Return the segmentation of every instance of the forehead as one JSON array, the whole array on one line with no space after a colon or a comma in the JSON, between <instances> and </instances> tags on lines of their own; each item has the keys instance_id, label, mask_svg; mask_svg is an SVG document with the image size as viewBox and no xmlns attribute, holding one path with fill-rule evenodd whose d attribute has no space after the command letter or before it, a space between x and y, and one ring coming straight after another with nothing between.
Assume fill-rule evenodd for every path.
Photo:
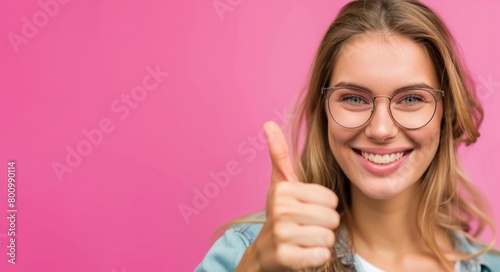
<instances>
[{"instance_id":1,"label":"forehead","mask_svg":"<svg viewBox=\"0 0 500 272\"><path fill-rule=\"evenodd\" d=\"M341 49L333 70L330 86L342 81L352 82L380 92L389 91L411 84L425 83L435 88L439 88L437 77L431 60L423 45L418 44L410 39L402 36L383 33L366 33L355 37L351 40Z\"/></svg>"}]
</instances>

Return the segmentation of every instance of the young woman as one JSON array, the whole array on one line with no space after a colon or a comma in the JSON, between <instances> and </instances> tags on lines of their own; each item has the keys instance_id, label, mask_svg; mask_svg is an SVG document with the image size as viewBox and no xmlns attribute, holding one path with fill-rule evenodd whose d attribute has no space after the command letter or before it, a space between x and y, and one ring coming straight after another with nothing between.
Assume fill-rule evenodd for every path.
<instances>
[{"instance_id":1,"label":"young woman","mask_svg":"<svg viewBox=\"0 0 500 272\"><path fill-rule=\"evenodd\" d=\"M452 37L444 24L434 12L420 2L409 0L361 0L347 4L326 32L316 56L308 90L297 109L298 118L294 127L294 154L301 150L300 159L293 168L284 135L274 122L264 124L273 166L271 186L268 193L266 213L243 224L235 224L216 242L196 271L478 271L500 271L500 255L492 250L493 242L482 246L473 239L487 225L496 233L491 217L485 213L485 204L466 176L457 159L456 148L460 143L471 144L479 137L478 128L482 120L482 109L474 94L468 76L455 51ZM304 147L299 147L299 131L304 133Z\"/></svg>"}]
</instances>

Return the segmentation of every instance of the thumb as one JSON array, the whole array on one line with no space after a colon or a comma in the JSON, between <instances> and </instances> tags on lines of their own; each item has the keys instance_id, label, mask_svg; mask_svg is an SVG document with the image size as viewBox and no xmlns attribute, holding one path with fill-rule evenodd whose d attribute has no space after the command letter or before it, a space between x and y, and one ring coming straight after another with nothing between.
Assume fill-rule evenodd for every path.
<instances>
[{"instance_id":1,"label":"thumb","mask_svg":"<svg viewBox=\"0 0 500 272\"><path fill-rule=\"evenodd\" d=\"M273 121L267 121L263 126L267 141L270 155L272 163L272 182L285 181L298 181L297 177L293 168L289 153L288 146L286 139L280 127Z\"/></svg>"}]
</instances>

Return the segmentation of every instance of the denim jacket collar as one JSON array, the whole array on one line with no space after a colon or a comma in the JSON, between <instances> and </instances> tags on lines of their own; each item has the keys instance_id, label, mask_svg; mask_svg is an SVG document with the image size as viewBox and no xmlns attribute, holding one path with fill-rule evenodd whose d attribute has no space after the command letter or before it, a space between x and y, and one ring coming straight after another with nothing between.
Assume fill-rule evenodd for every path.
<instances>
[{"instance_id":1,"label":"denim jacket collar","mask_svg":"<svg viewBox=\"0 0 500 272\"><path fill-rule=\"evenodd\" d=\"M485 257L485 255L481 255L475 258L461 261L463 269L466 271L476 272L487 271L493 271ZM459 233L454 233L455 244L458 249L461 252L468 254L472 254L477 253L479 249L469 242L463 234Z\"/></svg>"},{"instance_id":2,"label":"denim jacket collar","mask_svg":"<svg viewBox=\"0 0 500 272\"><path fill-rule=\"evenodd\" d=\"M344 228L339 230L338 237L334 247L337 255L340 259L340 261L343 265L352 269L351 271L357 271L354 262L354 250L350 244L348 231ZM464 271L470 272L493 271L486 260L484 259L483 255L474 258L460 261L461 269ZM462 252L468 254L472 254L477 252L477 248L476 248L467 240L463 234L458 233L454 233L455 246Z\"/></svg>"}]
</instances>

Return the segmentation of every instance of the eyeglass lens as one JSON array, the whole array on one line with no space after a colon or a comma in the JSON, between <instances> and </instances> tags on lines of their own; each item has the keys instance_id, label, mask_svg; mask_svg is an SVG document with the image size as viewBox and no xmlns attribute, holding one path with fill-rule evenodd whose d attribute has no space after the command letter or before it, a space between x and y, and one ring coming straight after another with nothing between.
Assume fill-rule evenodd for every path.
<instances>
[{"instance_id":1,"label":"eyeglass lens","mask_svg":"<svg viewBox=\"0 0 500 272\"><path fill-rule=\"evenodd\" d=\"M428 123L434 115L436 108L436 98L430 91L421 89L410 89L395 93L390 102L389 108L392 118L401 126L410 129L420 128ZM375 107L374 99L383 97L373 98L368 91L344 88L335 90L330 94L329 101L329 108L332 118L340 125L349 128L355 128L363 125L370 119Z\"/></svg>"}]
</instances>

